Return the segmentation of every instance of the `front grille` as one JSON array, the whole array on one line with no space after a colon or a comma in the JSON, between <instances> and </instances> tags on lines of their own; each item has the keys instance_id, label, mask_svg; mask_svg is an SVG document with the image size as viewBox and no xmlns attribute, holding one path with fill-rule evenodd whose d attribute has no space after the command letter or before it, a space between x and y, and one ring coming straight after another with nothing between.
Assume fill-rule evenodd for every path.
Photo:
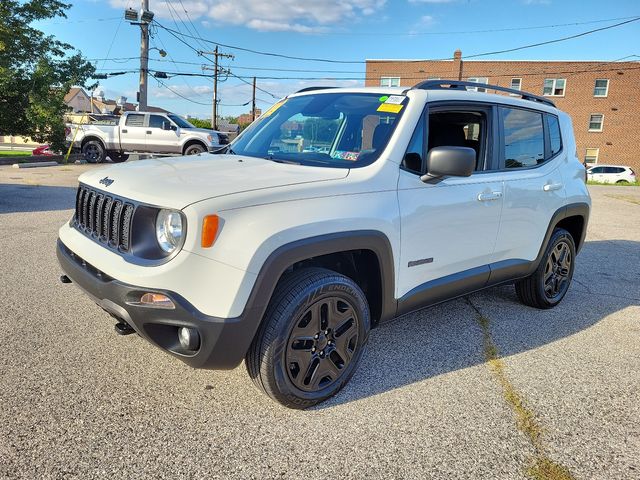
<instances>
[{"instance_id":1,"label":"front grille","mask_svg":"<svg viewBox=\"0 0 640 480\"><path fill-rule=\"evenodd\" d=\"M120 252L129 252L131 244L131 225L135 208L134 204L126 200L95 190L84 185L80 185L77 192L74 225L77 229L94 240Z\"/></svg>"}]
</instances>

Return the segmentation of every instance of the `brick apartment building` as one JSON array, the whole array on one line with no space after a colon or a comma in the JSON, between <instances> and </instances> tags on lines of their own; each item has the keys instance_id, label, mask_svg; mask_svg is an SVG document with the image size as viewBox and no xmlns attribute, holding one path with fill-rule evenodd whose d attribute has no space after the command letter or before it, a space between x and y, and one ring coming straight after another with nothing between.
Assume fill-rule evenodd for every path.
<instances>
[{"instance_id":1,"label":"brick apartment building","mask_svg":"<svg viewBox=\"0 0 640 480\"><path fill-rule=\"evenodd\" d=\"M590 163L630 165L636 172L640 172L640 139L634 135L640 123L640 62L551 61L483 61L463 60L461 51L457 49L451 60L424 61L420 60L366 60L366 86L411 86L426 79L443 79L466 80L514 88L549 97L558 108L566 112L572 117L579 159Z\"/></svg>"}]
</instances>

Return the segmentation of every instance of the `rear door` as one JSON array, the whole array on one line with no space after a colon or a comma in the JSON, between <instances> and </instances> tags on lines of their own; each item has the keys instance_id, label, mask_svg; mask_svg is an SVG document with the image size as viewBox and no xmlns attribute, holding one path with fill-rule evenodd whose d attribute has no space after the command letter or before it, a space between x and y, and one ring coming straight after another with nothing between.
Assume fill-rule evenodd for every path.
<instances>
[{"instance_id":1,"label":"rear door","mask_svg":"<svg viewBox=\"0 0 640 480\"><path fill-rule=\"evenodd\" d=\"M553 214L565 204L565 191L560 167L566 160L568 153L563 145L557 116L526 108L500 106L500 145L498 169L502 172L505 188L504 204L496 248L496 260L509 262L532 261L537 257L549 224Z\"/></svg>"},{"instance_id":2,"label":"rear door","mask_svg":"<svg viewBox=\"0 0 640 480\"><path fill-rule=\"evenodd\" d=\"M125 124L120 126L120 145L123 151L129 152L136 151L146 151L146 140L145 113L127 113L124 123Z\"/></svg>"},{"instance_id":3,"label":"rear door","mask_svg":"<svg viewBox=\"0 0 640 480\"><path fill-rule=\"evenodd\" d=\"M180 139L177 127L173 122L163 115L153 114L148 114L148 127L146 130L146 147L148 152L165 153L181 153L181 149L179 141Z\"/></svg>"},{"instance_id":4,"label":"rear door","mask_svg":"<svg viewBox=\"0 0 640 480\"><path fill-rule=\"evenodd\" d=\"M495 130L494 106L472 102L432 105L424 114L413 135L399 176L398 195L401 217L401 261L397 295L403 301L422 296L418 303L429 303L433 300L428 292L438 292L445 284L443 296L450 296L451 288L460 287L481 288L488 278L489 271L488 264L493 261L495 244L503 201L503 186L500 172L490 172L485 169L493 162ZM425 171L427 154L430 149L439 146L461 146L475 149L477 161L476 172L469 177L446 177L435 183L425 183L419 178Z\"/></svg>"}]
</instances>

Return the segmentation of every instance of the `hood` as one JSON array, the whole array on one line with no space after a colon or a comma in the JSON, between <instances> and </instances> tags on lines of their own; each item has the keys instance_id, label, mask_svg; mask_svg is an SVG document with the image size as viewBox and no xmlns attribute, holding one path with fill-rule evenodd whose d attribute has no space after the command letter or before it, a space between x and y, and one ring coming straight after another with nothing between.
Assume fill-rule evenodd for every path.
<instances>
[{"instance_id":1,"label":"hood","mask_svg":"<svg viewBox=\"0 0 640 480\"><path fill-rule=\"evenodd\" d=\"M236 155L220 155L206 154L185 157L132 161L90 171L80 176L79 181L92 187L140 202L170 208L181 209L193 203L211 198L253 191L340 179L348 175L349 169L318 167L286 164L258 158Z\"/></svg>"},{"instance_id":2,"label":"hood","mask_svg":"<svg viewBox=\"0 0 640 480\"><path fill-rule=\"evenodd\" d=\"M208 135L214 134L219 132L214 130L202 128L183 128L184 132L187 133L195 133L200 134L205 136Z\"/></svg>"}]
</instances>

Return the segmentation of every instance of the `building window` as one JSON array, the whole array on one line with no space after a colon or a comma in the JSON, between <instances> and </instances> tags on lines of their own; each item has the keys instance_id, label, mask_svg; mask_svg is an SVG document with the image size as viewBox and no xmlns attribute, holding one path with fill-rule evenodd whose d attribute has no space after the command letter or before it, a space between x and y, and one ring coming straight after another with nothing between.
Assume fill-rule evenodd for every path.
<instances>
[{"instance_id":1,"label":"building window","mask_svg":"<svg viewBox=\"0 0 640 480\"><path fill-rule=\"evenodd\" d=\"M596 79L595 81L594 92L594 97L607 97L608 93L608 89L609 81L608 79Z\"/></svg>"},{"instance_id":2,"label":"building window","mask_svg":"<svg viewBox=\"0 0 640 480\"><path fill-rule=\"evenodd\" d=\"M512 78L511 80L510 87L511 89L520 90L521 90L522 79L520 78Z\"/></svg>"},{"instance_id":3,"label":"building window","mask_svg":"<svg viewBox=\"0 0 640 480\"><path fill-rule=\"evenodd\" d=\"M488 84L488 78L486 77L469 77L467 80L470 82L478 83L483 84ZM486 92L486 89L481 87L467 87L467 90L470 91Z\"/></svg>"},{"instance_id":4,"label":"building window","mask_svg":"<svg viewBox=\"0 0 640 480\"><path fill-rule=\"evenodd\" d=\"M544 84L543 91L543 95L548 96L565 96L566 79L545 79Z\"/></svg>"},{"instance_id":5,"label":"building window","mask_svg":"<svg viewBox=\"0 0 640 480\"><path fill-rule=\"evenodd\" d=\"M380 80L380 86L385 87L399 87L400 85L400 77L381 77Z\"/></svg>"},{"instance_id":6,"label":"building window","mask_svg":"<svg viewBox=\"0 0 640 480\"><path fill-rule=\"evenodd\" d=\"M585 156L583 161L587 164L598 164L599 148L586 148Z\"/></svg>"},{"instance_id":7,"label":"building window","mask_svg":"<svg viewBox=\"0 0 640 480\"><path fill-rule=\"evenodd\" d=\"M593 114L591 115L590 116L589 125L589 129L587 129L591 132L601 132L603 129L603 114Z\"/></svg>"}]
</instances>

